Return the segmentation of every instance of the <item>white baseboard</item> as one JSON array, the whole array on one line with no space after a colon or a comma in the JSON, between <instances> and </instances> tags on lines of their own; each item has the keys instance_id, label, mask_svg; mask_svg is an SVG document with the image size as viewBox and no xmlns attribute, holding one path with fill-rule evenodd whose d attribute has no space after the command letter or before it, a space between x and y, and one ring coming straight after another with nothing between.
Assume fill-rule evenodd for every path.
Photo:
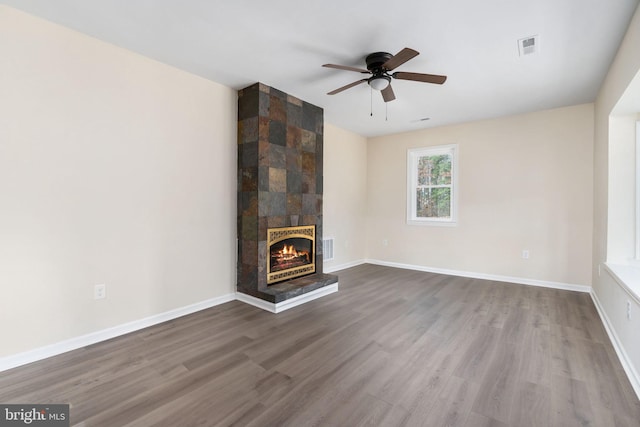
<instances>
[{"instance_id":1,"label":"white baseboard","mask_svg":"<svg viewBox=\"0 0 640 427\"><path fill-rule=\"evenodd\" d=\"M236 300L240 301L242 302L272 313L275 313L275 304L247 294L239 292L236 292Z\"/></svg>"},{"instance_id":2,"label":"white baseboard","mask_svg":"<svg viewBox=\"0 0 640 427\"><path fill-rule=\"evenodd\" d=\"M383 261L372 259L368 259L364 261L366 263L405 269L457 276L496 281L543 287L564 290L583 292L587 293L591 292L591 286L586 285L568 284L559 282L545 281L533 279L515 277L463 271L446 269L424 266Z\"/></svg>"},{"instance_id":3,"label":"white baseboard","mask_svg":"<svg viewBox=\"0 0 640 427\"><path fill-rule=\"evenodd\" d=\"M235 294L227 294L222 296L175 309L145 318L91 333L46 346L13 355L0 358L0 372L16 367L24 365L84 347L158 324L228 302L235 300Z\"/></svg>"},{"instance_id":4,"label":"white baseboard","mask_svg":"<svg viewBox=\"0 0 640 427\"><path fill-rule=\"evenodd\" d=\"M276 314L289 309L313 300L330 294L338 291L338 283L334 283L287 300L277 303L273 303L239 292L236 293L236 299L259 308Z\"/></svg>"},{"instance_id":5,"label":"white baseboard","mask_svg":"<svg viewBox=\"0 0 640 427\"><path fill-rule=\"evenodd\" d=\"M616 353L629 380L638 398L640 399L640 377L635 369L621 343L607 315L598 298L596 293L592 291L590 294L598 313L607 333Z\"/></svg>"},{"instance_id":6,"label":"white baseboard","mask_svg":"<svg viewBox=\"0 0 640 427\"><path fill-rule=\"evenodd\" d=\"M362 259L358 260L333 266L328 266L323 265L323 272L326 273L333 273L333 272L353 267L361 265L366 263L366 260Z\"/></svg>"}]
</instances>

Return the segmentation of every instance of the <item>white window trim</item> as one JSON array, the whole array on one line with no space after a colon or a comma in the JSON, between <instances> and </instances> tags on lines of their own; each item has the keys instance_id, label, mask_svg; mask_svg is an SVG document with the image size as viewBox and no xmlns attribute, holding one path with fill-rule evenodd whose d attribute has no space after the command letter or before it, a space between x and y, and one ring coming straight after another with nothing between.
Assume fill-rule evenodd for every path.
<instances>
[{"instance_id":1,"label":"white window trim","mask_svg":"<svg viewBox=\"0 0 640 427\"><path fill-rule=\"evenodd\" d=\"M407 225L413 225L442 226L457 226L458 218L458 144L444 145L407 149ZM451 200L451 219L433 218L417 218L414 214L416 210L416 186L413 184L417 182L416 171L417 173L417 159L424 155L452 154Z\"/></svg>"},{"instance_id":2,"label":"white window trim","mask_svg":"<svg viewBox=\"0 0 640 427\"><path fill-rule=\"evenodd\" d=\"M636 197L636 231L635 235L636 239L636 246L635 261L640 261L640 121L636 121L636 189L635 193Z\"/></svg>"}]
</instances>

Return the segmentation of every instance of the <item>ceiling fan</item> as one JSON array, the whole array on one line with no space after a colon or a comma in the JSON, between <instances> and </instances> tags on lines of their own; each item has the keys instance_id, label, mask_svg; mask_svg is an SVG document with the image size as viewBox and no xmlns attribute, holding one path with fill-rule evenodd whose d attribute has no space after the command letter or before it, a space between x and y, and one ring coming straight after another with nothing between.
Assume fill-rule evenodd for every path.
<instances>
[{"instance_id":1,"label":"ceiling fan","mask_svg":"<svg viewBox=\"0 0 640 427\"><path fill-rule=\"evenodd\" d=\"M367 69L331 64L324 64L323 67L333 68L343 70L358 72L364 74L371 74L371 77L361 79L327 93L333 95L360 84L366 82L374 89L381 91L384 102L390 102L396 98L390 83L392 78L395 79L416 81L437 84L443 84L448 77L439 75L407 72L399 72L389 73L394 69L405 63L420 53L410 48L404 48L395 55L384 52L376 52L369 55L365 58Z\"/></svg>"}]
</instances>

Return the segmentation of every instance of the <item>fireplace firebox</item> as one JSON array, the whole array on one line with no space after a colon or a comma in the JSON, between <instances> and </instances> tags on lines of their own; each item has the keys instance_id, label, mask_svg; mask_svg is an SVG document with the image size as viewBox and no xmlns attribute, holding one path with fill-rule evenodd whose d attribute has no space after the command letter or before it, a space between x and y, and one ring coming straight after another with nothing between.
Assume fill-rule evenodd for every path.
<instances>
[{"instance_id":1,"label":"fireplace firebox","mask_svg":"<svg viewBox=\"0 0 640 427\"><path fill-rule=\"evenodd\" d=\"M309 226L300 226L268 229L267 250L267 284L272 284L304 275L315 273L315 225Z\"/></svg>"}]
</instances>

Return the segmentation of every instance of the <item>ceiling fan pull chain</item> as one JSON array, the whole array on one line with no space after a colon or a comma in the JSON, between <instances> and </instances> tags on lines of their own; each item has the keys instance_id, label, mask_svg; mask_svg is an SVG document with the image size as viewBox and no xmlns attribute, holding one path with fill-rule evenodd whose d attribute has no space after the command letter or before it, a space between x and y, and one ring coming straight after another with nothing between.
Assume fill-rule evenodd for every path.
<instances>
[{"instance_id":1,"label":"ceiling fan pull chain","mask_svg":"<svg viewBox=\"0 0 640 427\"><path fill-rule=\"evenodd\" d=\"M370 115L372 118L373 114L372 106L373 102L373 90L370 86Z\"/></svg>"},{"instance_id":2,"label":"ceiling fan pull chain","mask_svg":"<svg viewBox=\"0 0 640 427\"><path fill-rule=\"evenodd\" d=\"M385 102L385 121L388 121L388 103Z\"/></svg>"}]
</instances>

